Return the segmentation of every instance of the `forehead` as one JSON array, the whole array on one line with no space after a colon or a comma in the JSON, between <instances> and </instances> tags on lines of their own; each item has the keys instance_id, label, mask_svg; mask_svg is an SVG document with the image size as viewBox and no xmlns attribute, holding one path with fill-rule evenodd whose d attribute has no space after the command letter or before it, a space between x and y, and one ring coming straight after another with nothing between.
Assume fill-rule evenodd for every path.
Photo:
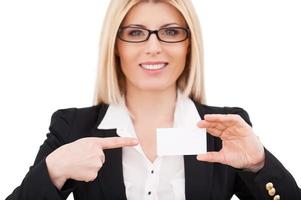
<instances>
[{"instance_id":1,"label":"forehead","mask_svg":"<svg viewBox=\"0 0 301 200\"><path fill-rule=\"evenodd\" d=\"M161 26L165 24L173 23L177 23L181 26L185 26L185 20L181 13L173 6L167 3L159 1L155 2L149 1L151 2L147 2L143 1L134 6L134 7L130 9L123 21L122 25L125 26L131 24L140 24L145 26L149 28L156 28Z\"/></svg>"}]
</instances>

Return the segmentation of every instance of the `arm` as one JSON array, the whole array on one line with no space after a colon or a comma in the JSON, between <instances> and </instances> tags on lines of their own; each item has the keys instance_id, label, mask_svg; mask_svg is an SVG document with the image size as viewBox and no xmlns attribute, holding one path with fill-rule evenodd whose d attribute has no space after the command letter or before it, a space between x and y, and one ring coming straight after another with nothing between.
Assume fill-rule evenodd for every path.
<instances>
[{"instance_id":1,"label":"arm","mask_svg":"<svg viewBox=\"0 0 301 200\"><path fill-rule=\"evenodd\" d=\"M74 109L65 109L54 113L51 122L50 131L45 142L40 148L40 150L33 165L24 179L22 183L7 199L37 200L44 199L59 200L66 199L71 192L77 188L77 183L82 182L90 182L95 180L105 160L103 149L107 149L118 148L128 146L136 146L138 141L134 138L120 137L108 137L104 138L96 137L81 137L74 141L74 135L70 135L71 133L78 132L78 127L74 126L76 122L81 123L79 111Z\"/></svg>"},{"instance_id":2,"label":"arm","mask_svg":"<svg viewBox=\"0 0 301 200\"><path fill-rule=\"evenodd\" d=\"M205 115L203 120L198 124L200 128L207 128L207 131L212 135L221 139L222 147L219 151L210 152L197 156L199 160L210 162L216 162L231 166L236 169L236 179L234 187L234 193L241 199L247 200L252 199L272 199L276 200L279 195L281 199L288 199L293 200L301 199L301 192L292 176L274 156L264 148L258 137L254 133L252 129L250 120L247 112L240 108L232 108L224 107L224 114L213 114ZM270 183L268 188L266 189L266 183Z\"/></svg>"},{"instance_id":3,"label":"arm","mask_svg":"<svg viewBox=\"0 0 301 200\"><path fill-rule=\"evenodd\" d=\"M249 195L251 195L247 193L251 193L258 199L273 199L274 196L279 195L281 199L297 200L301 199L301 191L298 186L293 177L285 168L278 159L271 154L267 149L264 149L265 158L263 167L257 172L253 172L245 170L241 170L237 169L237 174L235 186L235 192L237 196L241 199L248 199ZM235 112L241 116L250 126L252 125L247 112L241 108L237 108ZM272 183L275 190L275 195L270 196L266 187L267 183ZM229 110L227 113L231 113Z\"/></svg>"},{"instance_id":4,"label":"arm","mask_svg":"<svg viewBox=\"0 0 301 200\"><path fill-rule=\"evenodd\" d=\"M299 189L297 184L292 176L285 168L269 151L265 149L265 164L262 169L255 173L242 170L237 170L237 175L235 189L236 187L236 195L241 199L245 199L246 193L242 192L242 188L246 187L247 191L251 192L257 199L273 199L274 196L279 195L281 199L300 200L301 198L301 190ZM267 183L272 183L275 190L275 195L270 196L266 187Z\"/></svg>"},{"instance_id":5,"label":"arm","mask_svg":"<svg viewBox=\"0 0 301 200\"><path fill-rule=\"evenodd\" d=\"M75 109L67 109L65 110L60 110L56 112L52 115L51 122L49 129L51 131L47 134L47 138L41 146L39 151L34 162L33 166L30 167L29 171L24 178L20 186L15 189L11 195L7 197L7 200L16 200L20 199L25 200L33 200L46 199L59 200L66 199L70 193L74 190L74 188L71 180L66 182L64 186L61 190L58 190L51 180L49 176L47 167L45 159L47 155L62 145L65 144L68 138L73 119L76 111Z\"/></svg>"}]
</instances>

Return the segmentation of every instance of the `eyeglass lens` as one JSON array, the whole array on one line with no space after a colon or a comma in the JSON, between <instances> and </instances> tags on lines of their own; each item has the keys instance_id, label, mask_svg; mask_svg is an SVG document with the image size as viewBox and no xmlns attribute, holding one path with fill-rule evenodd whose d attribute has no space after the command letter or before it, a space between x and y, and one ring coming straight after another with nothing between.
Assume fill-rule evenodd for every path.
<instances>
[{"instance_id":1,"label":"eyeglass lens","mask_svg":"<svg viewBox=\"0 0 301 200\"><path fill-rule=\"evenodd\" d=\"M119 33L119 37L123 40L131 42L139 42L146 41L149 37L151 33L151 31L147 29L140 28L134 27L125 27L120 29ZM158 39L162 41L169 42L177 42L182 41L186 39L188 34L186 29L185 28L177 27L166 27L168 28L163 28L158 30L156 36L157 34ZM154 32L156 33L156 31L152 31Z\"/></svg>"}]
</instances>

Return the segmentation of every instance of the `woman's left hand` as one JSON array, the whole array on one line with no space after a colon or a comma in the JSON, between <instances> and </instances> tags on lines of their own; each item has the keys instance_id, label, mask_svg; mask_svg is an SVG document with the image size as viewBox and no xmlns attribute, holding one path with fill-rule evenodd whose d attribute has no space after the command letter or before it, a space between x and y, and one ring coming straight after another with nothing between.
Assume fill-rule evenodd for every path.
<instances>
[{"instance_id":1,"label":"woman's left hand","mask_svg":"<svg viewBox=\"0 0 301 200\"><path fill-rule=\"evenodd\" d=\"M207 129L207 132L216 137L219 137L222 141L222 149L218 152L208 152L205 154L200 154L197 156L197 160L211 162L216 162L232 166L232 167L236 168L249 170L255 172L259 171L264 165L265 156L264 152L264 148L262 144L258 138L254 133L251 126L248 125L239 115L235 114L206 114L203 120L198 123L198 127Z\"/></svg>"}]
</instances>

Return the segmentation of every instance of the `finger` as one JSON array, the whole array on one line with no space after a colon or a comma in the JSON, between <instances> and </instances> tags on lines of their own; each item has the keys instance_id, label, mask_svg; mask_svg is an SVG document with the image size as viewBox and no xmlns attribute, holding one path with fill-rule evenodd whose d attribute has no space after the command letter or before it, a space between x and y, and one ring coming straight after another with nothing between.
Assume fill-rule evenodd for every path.
<instances>
[{"instance_id":1,"label":"finger","mask_svg":"<svg viewBox=\"0 0 301 200\"><path fill-rule=\"evenodd\" d=\"M241 120L241 117L237 114L206 114L204 117L205 120L207 121L224 122L237 122Z\"/></svg>"},{"instance_id":2,"label":"finger","mask_svg":"<svg viewBox=\"0 0 301 200\"><path fill-rule=\"evenodd\" d=\"M227 127L226 127L220 123L218 122L219 123L214 122L210 122L203 120L199 122L198 125L199 128L206 128L207 130L207 132L216 137L220 137Z\"/></svg>"},{"instance_id":3,"label":"finger","mask_svg":"<svg viewBox=\"0 0 301 200\"><path fill-rule=\"evenodd\" d=\"M221 136L223 132L223 131L220 130L215 128L207 128L207 132L213 136L217 137L221 137Z\"/></svg>"},{"instance_id":4,"label":"finger","mask_svg":"<svg viewBox=\"0 0 301 200\"><path fill-rule=\"evenodd\" d=\"M222 164L224 163L224 159L223 155L219 152L208 152L205 154L201 154L197 155L197 160L202 161L211 162L222 163Z\"/></svg>"},{"instance_id":5,"label":"finger","mask_svg":"<svg viewBox=\"0 0 301 200\"><path fill-rule=\"evenodd\" d=\"M213 128L218 129L222 131L226 129L227 127L223 124L219 122L213 122L204 120L200 120L202 121L198 122L197 126L200 128Z\"/></svg>"},{"instance_id":6,"label":"finger","mask_svg":"<svg viewBox=\"0 0 301 200\"><path fill-rule=\"evenodd\" d=\"M105 155L103 151L101 149L101 153L100 157L102 164L105 162Z\"/></svg>"},{"instance_id":7,"label":"finger","mask_svg":"<svg viewBox=\"0 0 301 200\"><path fill-rule=\"evenodd\" d=\"M136 138L122 137L110 137L106 138L97 138L99 144L103 149L107 149L118 148L128 146L134 146L138 144L138 140Z\"/></svg>"}]
</instances>

